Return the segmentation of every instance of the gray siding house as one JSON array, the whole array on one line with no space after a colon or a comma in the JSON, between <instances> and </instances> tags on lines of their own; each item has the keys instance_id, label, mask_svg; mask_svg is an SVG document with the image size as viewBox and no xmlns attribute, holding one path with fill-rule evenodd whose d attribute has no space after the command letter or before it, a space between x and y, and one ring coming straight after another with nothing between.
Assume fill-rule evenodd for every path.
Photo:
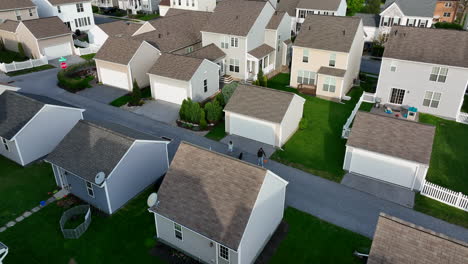
<instances>
[{"instance_id":1,"label":"gray siding house","mask_svg":"<svg viewBox=\"0 0 468 264\"><path fill-rule=\"evenodd\" d=\"M287 182L270 171L260 167L208 150L186 143L182 141L159 190L157 203L149 209L154 214L158 240L177 249L203 263L241 263L245 264L254 262L261 252L280 223L283 217Z\"/></svg>"},{"instance_id":2,"label":"gray siding house","mask_svg":"<svg viewBox=\"0 0 468 264\"><path fill-rule=\"evenodd\" d=\"M0 154L17 163L24 166L45 156L50 153L73 127L77 122L83 118L82 114L85 110L72 107L66 106L54 100L42 96L22 94L7 90L0 94Z\"/></svg>"},{"instance_id":3,"label":"gray siding house","mask_svg":"<svg viewBox=\"0 0 468 264\"><path fill-rule=\"evenodd\" d=\"M111 215L148 186L158 180L167 170L169 165L168 161L167 148L168 141L161 140L153 137L118 125L108 123L98 124L80 120L76 125L57 147L46 159L52 166L57 185L102 211ZM100 173L101 178L97 177Z\"/></svg>"}]
</instances>

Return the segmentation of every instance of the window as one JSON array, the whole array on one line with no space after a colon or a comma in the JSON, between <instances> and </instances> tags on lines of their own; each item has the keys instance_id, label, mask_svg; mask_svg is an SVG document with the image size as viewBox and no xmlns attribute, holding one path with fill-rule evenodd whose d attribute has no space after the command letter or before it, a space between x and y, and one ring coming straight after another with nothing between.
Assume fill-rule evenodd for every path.
<instances>
[{"instance_id":1,"label":"window","mask_svg":"<svg viewBox=\"0 0 468 264\"><path fill-rule=\"evenodd\" d=\"M336 54L332 53L334 54L330 54L329 62L329 66L331 67L335 67L336 61Z\"/></svg>"},{"instance_id":2,"label":"window","mask_svg":"<svg viewBox=\"0 0 468 264\"><path fill-rule=\"evenodd\" d=\"M59 6L57 6L57 12L60 13L61 13L61 7Z\"/></svg>"},{"instance_id":3,"label":"window","mask_svg":"<svg viewBox=\"0 0 468 264\"><path fill-rule=\"evenodd\" d=\"M229 44L228 39L228 37L227 36L223 36L221 43L221 48L228 49Z\"/></svg>"},{"instance_id":4,"label":"window","mask_svg":"<svg viewBox=\"0 0 468 264\"><path fill-rule=\"evenodd\" d=\"M193 1L190 3L192 3L192 7L196 6L195 5L195 0L191 0Z\"/></svg>"},{"instance_id":5,"label":"window","mask_svg":"<svg viewBox=\"0 0 468 264\"><path fill-rule=\"evenodd\" d=\"M204 92L206 93L208 90L208 86L207 79L205 79L203 84L204 86Z\"/></svg>"},{"instance_id":6,"label":"window","mask_svg":"<svg viewBox=\"0 0 468 264\"><path fill-rule=\"evenodd\" d=\"M175 223L174 222L174 227L175 237L180 240L183 240L182 230L180 225Z\"/></svg>"},{"instance_id":7,"label":"window","mask_svg":"<svg viewBox=\"0 0 468 264\"><path fill-rule=\"evenodd\" d=\"M74 19L75 21L75 26L78 27L79 26L78 21L78 19Z\"/></svg>"},{"instance_id":8,"label":"window","mask_svg":"<svg viewBox=\"0 0 468 264\"><path fill-rule=\"evenodd\" d=\"M440 67L433 67L432 70L430 77L430 81L435 81L445 83L447 76L448 72L448 68Z\"/></svg>"},{"instance_id":9,"label":"window","mask_svg":"<svg viewBox=\"0 0 468 264\"><path fill-rule=\"evenodd\" d=\"M238 59L230 59L229 71L230 70L232 72L240 72L239 61Z\"/></svg>"},{"instance_id":10,"label":"window","mask_svg":"<svg viewBox=\"0 0 468 264\"><path fill-rule=\"evenodd\" d=\"M231 47L238 47L238 42L239 42L238 38L235 37L231 37Z\"/></svg>"},{"instance_id":11,"label":"window","mask_svg":"<svg viewBox=\"0 0 468 264\"><path fill-rule=\"evenodd\" d=\"M390 99L390 103L397 104L402 104L403 102L405 91L406 90L396 88L392 88Z\"/></svg>"},{"instance_id":12,"label":"window","mask_svg":"<svg viewBox=\"0 0 468 264\"><path fill-rule=\"evenodd\" d=\"M326 77L324 82L323 85L323 91L331 92L331 93L335 92L336 88L336 79L333 77Z\"/></svg>"},{"instance_id":13,"label":"window","mask_svg":"<svg viewBox=\"0 0 468 264\"><path fill-rule=\"evenodd\" d=\"M219 256L223 259L229 261L229 252L228 248L221 245L219 245Z\"/></svg>"},{"instance_id":14,"label":"window","mask_svg":"<svg viewBox=\"0 0 468 264\"><path fill-rule=\"evenodd\" d=\"M33 10L31 9L29 9L29 15L32 16L33 16Z\"/></svg>"},{"instance_id":15,"label":"window","mask_svg":"<svg viewBox=\"0 0 468 264\"><path fill-rule=\"evenodd\" d=\"M88 181L86 181L86 185L88 194L89 196L94 197L94 192L92 184Z\"/></svg>"},{"instance_id":16,"label":"window","mask_svg":"<svg viewBox=\"0 0 468 264\"><path fill-rule=\"evenodd\" d=\"M89 25L91 25L90 18L91 17L87 17L88 26Z\"/></svg>"},{"instance_id":17,"label":"window","mask_svg":"<svg viewBox=\"0 0 468 264\"><path fill-rule=\"evenodd\" d=\"M449 12L444 12L443 17L451 17L451 13Z\"/></svg>"},{"instance_id":18,"label":"window","mask_svg":"<svg viewBox=\"0 0 468 264\"><path fill-rule=\"evenodd\" d=\"M416 19L407 19L407 26L415 26L415 23Z\"/></svg>"},{"instance_id":19,"label":"window","mask_svg":"<svg viewBox=\"0 0 468 264\"><path fill-rule=\"evenodd\" d=\"M426 27L427 23L427 20L421 20L419 26L420 27Z\"/></svg>"},{"instance_id":20,"label":"window","mask_svg":"<svg viewBox=\"0 0 468 264\"><path fill-rule=\"evenodd\" d=\"M306 16L306 11L304 10L299 10L299 18L305 18Z\"/></svg>"},{"instance_id":21,"label":"window","mask_svg":"<svg viewBox=\"0 0 468 264\"><path fill-rule=\"evenodd\" d=\"M15 10L16 18L19 22L21 19L21 15L19 10Z\"/></svg>"},{"instance_id":22,"label":"window","mask_svg":"<svg viewBox=\"0 0 468 264\"><path fill-rule=\"evenodd\" d=\"M77 5L76 3L77 11L78 13L83 12L84 12L83 3L78 3Z\"/></svg>"},{"instance_id":23,"label":"window","mask_svg":"<svg viewBox=\"0 0 468 264\"><path fill-rule=\"evenodd\" d=\"M395 17L393 20L393 25L399 25L400 23L400 18L399 17Z\"/></svg>"},{"instance_id":24,"label":"window","mask_svg":"<svg viewBox=\"0 0 468 264\"><path fill-rule=\"evenodd\" d=\"M178 0L178 5L181 6L181 0Z\"/></svg>"},{"instance_id":25,"label":"window","mask_svg":"<svg viewBox=\"0 0 468 264\"><path fill-rule=\"evenodd\" d=\"M2 142L4 147L6 151L10 151L9 148L9 147L5 138L2 138Z\"/></svg>"},{"instance_id":26,"label":"window","mask_svg":"<svg viewBox=\"0 0 468 264\"><path fill-rule=\"evenodd\" d=\"M389 26L389 22L390 18L388 17L383 17L382 22L382 26Z\"/></svg>"},{"instance_id":27,"label":"window","mask_svg":"<svg viewBox=\"0 0 468 264\"><path fill-rule=\"evenodd\" d=\"M392 72L396 72L397 67L395 62L392 62L390 67L390 71Z\"/></svg>"},{"instance_id":28,"label":"window","mask_svg":"<svg viewBox=\"0 0 468 264\"><path fill-rule=\"evenodd\" d=\"M316 73L314 72L299 70L298 73L297 82L300 84L310 85L314 85L315 83L315 79Z\"/></svg>"},{"instance_id":29,"label":"window","mask_svg":"<svg viewBox=\"0 0 468 264\"><path fill-rule=\"evenodd\" d=\"M446 7L452 7L452 3L451 2L447 2L443 5Z\"/></svg>"},{"instance_id":30,"label":"window","mask_svg":"<svg viewBox=\"0 0 468 264\"><path fill-rule=\"evenodd\" d=\"M302 61L307 63L309 60L309 50L307 49L303 49L303 57Z\"/></svg>"},{"instance_id":31,"label":"window","mask_svg":"<svg viewBox=\"0 0 468 264\"><path fill-rule=\"evenodd\" d=\"M434 108L437 108L439 104L441 97L441 93L438 92L426 91L425 96L423 102L423 106Z\"/></svg>"}]
</instances>

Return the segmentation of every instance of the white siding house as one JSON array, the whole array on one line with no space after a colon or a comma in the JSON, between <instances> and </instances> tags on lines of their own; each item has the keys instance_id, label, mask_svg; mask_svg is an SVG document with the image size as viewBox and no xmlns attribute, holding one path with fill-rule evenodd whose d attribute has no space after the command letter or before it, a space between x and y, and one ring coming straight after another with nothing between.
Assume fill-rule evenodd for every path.
<instances>
[{"instance_id":1,"label":"white siding house","mask_svg":"<svg viewBox=\"0 0 468 264\"><path fill-rule=\"evenodd\" d=\"M216 6L217 1L215 0L167 0L165 1L161 1L159 4L159 8L160 14L161 16L165 16L169 8L174 9L188 10L199 11L213 12Z\"/></svg>"},{"instance_id":2,"label":"white siding house","mask_svg":"<svg viewBox=\"0 0 468 264\"><path fill-rule=\"evenodd\" d=\"M78 29L82 31L88 31L95 25L94 20L94 16L92 11L91 0L31 0L36 4L38 8L39 16L42 17L58 16L73 32Z\"/></svg>"},{"instance_id":3,"label":"white siding house","mask_svg":"<svg viewBox=\"0 0 468 264\"><path fill-rule=\"evenodd\" d=\"M73 127L77 122L83 118L82 113L85 110L51 103L45 103L53 100L37 96L27 95L17 93L10 91L5 91L0 96L0 114L4 117L0 122L0 154L10 159L23 166L39 159L50 153Z\"/></svg>"},{"instance_id":4,"label":"white siding house","mask_svg":"<svg viewBox=\"0 0 468 264\"><path fill-rule=\"evenodd\" d=\"M296 94L255 86L242 85L237 87L225 108L225 129L226 133L244 137L278 147L284 145L287 141L297 130L301 119L303 115L303 107L306 100Z\"/></svg>"},{"instance_id":5,"label":"white siding house","mask_svg":"<svg viewBox=\"0 0 468 264\"><path fill-rule=\"evenodd\" d=\"M137 12L150 13L154 13L158 11L158 7L160 0L118 0L118 5L119 9L126 10L133 14L137 14Z\"/></svg>"},{"instance_id":6,"label":"white siding house","mask_svg":"<svg viewBox=\"0 0 468 264\"><path fill-rule=\"evenodd\" d=\"M283 217L287 182L270 171L238 160L233 158L182 142L158 192L158 202L149 209L154 213L158 240L185 253L195 259L204 263L230 263L235 264L254 263L257 258L281 222Z\"/></svg>"}]
</instances>

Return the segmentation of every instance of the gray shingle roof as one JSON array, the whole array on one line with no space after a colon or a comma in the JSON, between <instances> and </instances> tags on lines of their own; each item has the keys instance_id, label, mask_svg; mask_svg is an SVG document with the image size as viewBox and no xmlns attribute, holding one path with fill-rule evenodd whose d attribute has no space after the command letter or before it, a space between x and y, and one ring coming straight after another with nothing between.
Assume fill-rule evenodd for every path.
<instances>
[{"instance_id":1,"label":"gray shingle roof","mask_svg":"<svg viewBox=\"0 0 468 264\"><path fill-rule=\"evenodd\" d=\"M35 38L39 39L58 36L68 34L73 34L70 30L63 22L60 18L56 17L44 17L46 18L41 18L29 20L21 21L31 32Z\"/></svg>"},{"instance_id":2,"label":"gray shingle roof","mask_svg":"<svg viewBox=\"0 0 468 264\"><path fill-rule=\"evenodd\" d=\"M97 26L103 30L108 36L130 36L138 30L141 26L140 24L128 23L127 23L123 21L113 21L115 22L106 23L98 25L95 26Z\"/></svg>"},{"instance_id":3,"label":"gray shingle roof","mask_svg":"<svg viewBox=\"0 0 468 264\"><path fill-rule=\"evenodd\" d=\"M349 52L360 24L361 19L356 17L342 17L334 16L312 15L307 16L307 17L302 25L297 37L293 45L295 46L334 51L341 52Z\"/></svg>"},{"instance_id":4,"label":"gray shingle roof","mask_svg":"<svg viewBox=\"0 0 468 264\"><path fill-rule=\"evenodd\" d=\"M323 66L321 67L320 67L317 73L320 74L332 76L339 77L344 77L346 72L346 70L329 67L325 67Z\"/></svg>"},{"instance_id":5,"label":"gray shingle roof","mask_svg":"<svg viewBox=\"0 0 468 264\"><path fill-rule=\"evenodd\" d=\"M277 10L286 12L292 17L296 17L296 8L300 0L281 0L277 5Z\"/></svg>"},{"instance_id":6,"label":"gray shingle roof","mask_svg":"<svg viewBox=\"0 0 468 264\"><path fill-rule=\"evenodd\" d=\"M271 18L269 22L266 27L266 29L277 29L279 26L286 13L285 11L276 11L272 17Z\"/></svg>"},{"instance_id":7,"label":"gray shingle roof","mask_svg":"<svg viewBox=\"0 0 468 264\"><path fill-rule=\"evenodd\" d=\"M389 39L386 45L383 57L412 61L461 67L468 68L468 31L462 31L442 29L421 28L397 26L393 26Z\"/></svg>"},{"instance_id":8,"label":"gray shingle roof","mask_svg":"<svg viewBox=\"0 0 468 264\"><path fill-rule=\"evenodd\" d=\"M383 10L387 9L389 6L395 2L401 10L406 16L415 16L433 18L437 0L389 0L385 3Z\"/></svg>"},{"instance_id":9,"label":"gray shingle roof","mask_svg":"<svg viewBox=\"0 0 468 264\"><path fill-rule=\"evenodd\" d=\"M96 54L95 59L112 62L120 64L127 65L130 61L140 46L143 41L138 40L128 37L109 37L102 46Z\"/></svg>"},{"instance_id":10,"label":"gray shingle roof","mask_svg":"<svg viewBox=\"0 0 468 264\"><path fill-rule=\"evenodd\" d=\"M224 110L227 112L231 112L264 120L276 123L281 123L295 95L293 93L281 91L273 89L250 85L239 85L234 92Z\"/></svg>"},{"instance_id":11,"label":"gray shingle roof","mask_svg":"<svg viewBox=\"0 0 468 264\"><path fill-rule=\"evenodd\" d=\"M341 2L341 0L300 0L297 5L297 8L307 9L324 10L334 11L338 10L338 8Z\"/></svg>"},{"instance_id":12,"label":"gray shingle roof","mask_svg":"<svg viewBox=\"0 0 468 264\"><path fill-rule=\"evenodd\" d=\"M4 21L4 22L0 24L0 30L8 31L9 32L16 32L16 30L18 27L20 23L19 21L7 20Z\"/></svg>"},{"instance_id":13,"label":"gray shingle roof","mask_svg":"<svg viewBox=\"0 0 468 264\"><path fill-rule=\"evenodd\" d=\"M188 56L197 58L202 59L207 59L211 61L215 61L222 58L226 56L226 54L218 47L214 44L213 43L186 55Z\"/></svg>"},{"instance_id":14,"label":"gray shingle roof","mask_svg":"<svg viewBox=\"0 0 468 264\"><path fill-rule=\"evenodd\" d=\"M263 44L248 52L249 54L258 59L260 59L264 57L274 51L275 49L267 44Z\"/></svg>"},{"instance_id":15,"label":"gray shingle roof","mask_svg":"<svg viewBox=\"0 0 468 264\"><path fill-rule=\"evenodd\" d=\"M232 0L224 0L218 3L206 26L202 28L202 31L207 32L226 34L238 36L247 36L250 30L259 16L265 5L270 3L266 1Z\"/></svg>"},{"instance_id":16,"label":"gray shingle roof","mask_svg":"<svg viewBox=\"0 0 468 264\"><path fill-rule=\"evenodd\" d=\"M81 120L75 126L64 138L52 153L47 156L46 160L86 180L94 182L96 174L102 171L108 176L130 148L136 139L141 139L148 140L155 139L150 136L116 124L108 123L98 123Z\"/></svg>"},{"instance_id":17,"label":"gray shingle roof","mask_svg":"<svg viewBox=\"0 0 468 264\"><path fill-rule=\"evenodd\" d=\"M186 81L189 81L204 60L202 59L186 56L163 53L155 64L150 70L149 73L152 74L169 78Z\"/></svg>"},{"instance_id":18,"label":"gray shingle roof","mask_svg":"<svg viewBox=\"0 0 468 264\"><path fill-rule=\"evenodd\" d=\"M186 143L182 141L158 192L159 205L150 209L190 229L230 248L237 251L253 208L267 172L265 169L243 162L233 158Z\"/></svg>"},{"instance_id":19,"label":"gray shingle roof","mask_svg":"<svg viewBox=\"0 0 468 264\"><path fill-rule=\"evenodd\" d=\"M357 13L353 16L361 18L363 23L363 26L370 27L379 27L380 20L380 16L377 14L358 13Z\"/></svg>"},{"instance_id":20,"label":"gray shingle roof","mask_svg":"<svg viewBox=\"0 0 468 264\"><path fill-rule=\"evenodd\" d=\"M0 10L5 10L21 8L35 7L35 4L30 0L0 0Z\"/></svg>"},{"instance_id":21,"label":"gray shingle roof","mask_svg":"<svg viewBox=\"0 0 468 264\"><path fill-rule=\"evenodd\" d=\"M44 106L44 103L41 102L15 92L6 91L0 95L0 137L2 137L10 140L22 129L24 125L30 121Z\"/></svg>"},{"instance_id":22,"label":"gray shingle roof","mask_svg":"<svg viewBox=\"0 0 468 264\"><path fill-rule=\"evenodd\" d=\"M355 118L347 144L350 146L407 160L418 162L424 164L429 164L431 156L433 143L435 134L435 127L415 122L363 112L358 112Z\"/></svg>"}]
</instances>

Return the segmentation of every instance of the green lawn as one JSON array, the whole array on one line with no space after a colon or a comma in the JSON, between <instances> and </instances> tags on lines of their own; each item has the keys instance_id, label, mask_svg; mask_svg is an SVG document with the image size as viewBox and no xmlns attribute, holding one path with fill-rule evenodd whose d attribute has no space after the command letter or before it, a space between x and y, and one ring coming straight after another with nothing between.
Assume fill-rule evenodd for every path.
<instances>
[{"instance_id":1,"label":"green lawn","mask_svg":"<svg viewBox=\"0 0 468 264\"><path fill-rule=\"evenodd\" d=\"M417 194L415 198L415 204L414 209L421 212L454 224L462 226L468 229L468 212L462 210L445 204L437 201L433 199Z\"/></svg>"},{"instance_id":2,"label":"green lawn","mask_svg":"<svg viewBox=\"0 0 468 264\"><path fill-rule=\"evenodd\" d=\"M7 75L11 77L14 76L22 75L31 73L36 72L42 71L55 68L54 66L48 64L46 65L40 66L28 69L11 72L6 73Z\"/></svg>"},{"instance_id":3,"label":"green lawn","mask_svg":"<svg viewBox=\"0 0 468 264\"><path fill-rule=\"evenodd\" d=\"M91 53L93 54L89 54L80 56L82 58L88 61L93 59L95 57L96 53Z\"/></svg>"},{"instance_id":4,"label":"green lawn","mask_svg":"<svg viewBox=\"0 0 468 264\"><path fill-rule=\"evenodd\" d=\"M468 95L466 95L464 96L464 100L461 110L463 112L468 113Z\"/></svg>"},{"instance_id":5,"label":"green lawn","mask_svg":"<svg viewBox=\"0 0 468 264\"><path fill-rule=\"evenodd\" d=\"M131 96L130 93L116 99L109 104L116 107L120 107L126 104L131 100ZM141 91L141 97L144 98L151 98L151 90L148 86L147 88L143 88Z\"/></svg>"},{"instance_id":6,"label":"green lawn","mask_svg":"<svg viewBox=\"0 0 468 264\"><path fill-rule=\"evenodd\" d=\"M371 240L365 237L321 220L312 216L292 208L286 208L284 220L289 224L289 231L286 238L282 242L278 250L269 263L274 264L294 263L301 264L318 263L322 264L327 263L364 263L357 258L352 254L356 250L362 253L368 253L371 245Z\"/></svg>"},{"instance_id":7,"label":"green lawn","mask_svg":"<svg viewBox=\"0 0 468 264\"><path fill-rule=\"evenodd\" d=\"M53 173L50 164L44 163L38 163L30 165L24 168L9 160L0 155L0 226L2 226L20 215L27 210L29 210L38 205L41 200L45 200L49 197L48 192L52 192L56 187Z\"/></svg>"},{"instance_id":8,"label":"green lawn","mask_svg":"<svg viewBox=\"0 0 468 264\"><path fill-rule=\"evenodd\" d=\"M132 15L131 18L139 19L141 20L148 21L159 17L159 14L140 14L136 15Z\"/></svg>"},{"instance_id":9,"label":"green lawn","mask_svg":"<svg viewBox=\"0 0 468 264\"><path fill-rule=\"evenodd\" d=\"M303 96L306 100L304 107L304 116L308 121L308 127L304 130L298 130L288 142L283 146L283 150L279 150L274 153L271 158L288 165L307 171L311 173L337 182L341 181L344 172L342 168L345 151L345 140L341 138L342 128L362 93L362 88L357 88L350 92L351 100L343 104L308 96ZM296 89L286 87L289 83L289 74L279 74L268 81L268 87L295 92Z\"/></svg>"},{"instance_id":10,"label":"green lawn","mask_svg":"<svg viewBox=\"0 0 468 264\"><path fill-rule=\"evenodd\" d=\"M146 199L151 191L145 191L127 205L112 216L99 216L92 213L92 221L88 230L78 239L64 239L59 226L59 220L64 209L53 203L0 235L2 242L9 246L10 252L4 263L69 263L72 258L78 263L150 263L163 264L161 260L151 256L148 252L155 244L155 231L154 216L147 211Z\"/></svg>"},{"instance_id":11,"label":"green lawn","mask_svg":"<svg viewBox=\"0 0 468 264\"><path fill-rule=\"evenodd\" d=\"M19 62L24 61L29 59L27 57L23 57L17 52L6 50L2 50L4 51L0 51L0 62L3 63L10 63L14 61Z\"/></svg>"},{"instance_id":12,"label":"green lawn","mask_svg":"<svg viewBox=\"0 0 468 264\"><path fill-rule=\"evenodd\" d=\"M211 131L204 136L206 137L216 141L220 141L222 139L226 136L225 128L225 124L224 121L223 121L214 126Z\"/></svg>"}]
</instances>

